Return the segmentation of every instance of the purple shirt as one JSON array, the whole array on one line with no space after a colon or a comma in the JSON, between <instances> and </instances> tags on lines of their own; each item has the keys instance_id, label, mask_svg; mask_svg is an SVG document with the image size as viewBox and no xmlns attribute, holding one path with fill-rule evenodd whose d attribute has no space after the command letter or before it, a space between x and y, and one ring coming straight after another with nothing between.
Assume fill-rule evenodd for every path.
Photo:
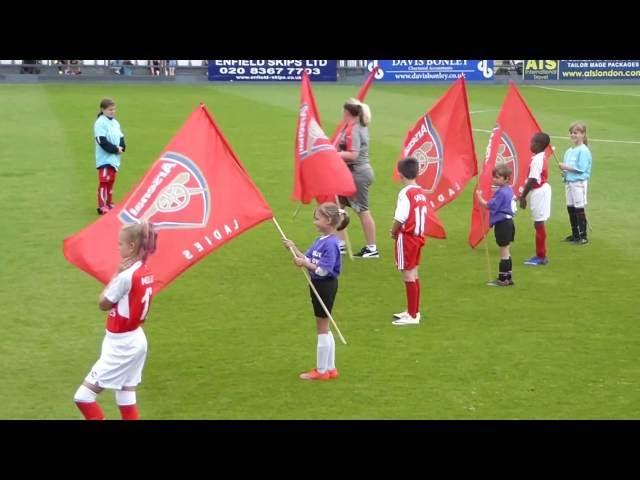
<instances>
[{"instance_id":1,"label":"purple shirt","mask_svg":"<svg viewBox=\"0 0 640 480\"><path fill-rule=\"evenodd\" d=\"M339 276L341 269L341 258L338 240L335 235L319 236L304 255L314 264L325 270L328 274L324 276L320 276L315 273L310 271L310 275L312 279L335 278Z\"/></svg>"},{"instance_id":2,"label":"purple shirt","mask_svg":"<svg viewBox=\"0 0 640 480\"><path fill-rule=\"evenodd\" d=\"M502 185L494 194L494 195L488 203L488 206L490 214L489 219L491 228L497 223L506 219L513 217L515 211L514 207L515 201L512 188L508 185Z\"/></svg>"}]
</instances>

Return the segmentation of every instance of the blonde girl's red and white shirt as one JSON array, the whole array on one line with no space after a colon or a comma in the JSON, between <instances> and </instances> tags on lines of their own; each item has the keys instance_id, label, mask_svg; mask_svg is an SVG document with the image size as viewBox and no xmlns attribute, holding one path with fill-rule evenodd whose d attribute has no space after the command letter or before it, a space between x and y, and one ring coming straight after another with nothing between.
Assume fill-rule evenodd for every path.
<instances>
[{"instance_id":1,"label":"blonde girl's red and white shirt","mask_svg":"<svg viewBox=\"0 0 640 480\"><path fill-rule=\"evenodd\" d=\"M149 310L153 293L154 277L147 265L139 261L117 275L109 284L104 293L104 297L110 302L115 304L110 311L107 317L106 330L112 333L122 333L136 330L144 321Z\"/></svg>"}]
</instances>

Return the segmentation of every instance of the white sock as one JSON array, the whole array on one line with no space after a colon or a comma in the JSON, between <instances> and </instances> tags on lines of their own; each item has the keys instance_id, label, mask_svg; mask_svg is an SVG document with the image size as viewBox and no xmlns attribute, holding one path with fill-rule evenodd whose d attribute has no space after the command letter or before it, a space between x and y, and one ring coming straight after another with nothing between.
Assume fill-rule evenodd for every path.
<instances>
[{"instance_id":1,"label":"white sock","mask_svg":"<svg viewBox=\"0 0 640 480\"><path fill-rule=\"evenodd\" d=\"M340 240L338 241L339 245L340 246L342 247L346 245L346 241L344 240Z\"/></svg>"},{"instance_id":2,"label":"white sock","mask_svg":"<svg viewBox=\"0 0 640 480\"><path fill-rule=\"evenodd\" d=\"M136 404L136 392L134 391L120 390L116 390L115 393L116 402L118 406L132 405Z\"/></svg>"},{"instance_id":3,"label":"white sock","mask_svg":"<svg viewBox=\"0 0 640 480\"><path fill-rule=\"evenodd\" d=\"M76 392L74 396L74 402L83 403L91 403L95 402L97 397L97 393L93 391L84 385L81 385Z\"/></svg>"},{"instance_id":4,"label":"white sock","mask_svg":"<svg viewBox=\"0 0 640 480\"><path fill-rule=\"evenodd\" d=\"M370 244L372 245L367 245L367 248L371 251L377 251L377 245L375 244Z\"/></svg>"},{"instance_id":5,"label":"white sock","mask_svg":"<svg viewBox=\"0 0 640 480\"><path fill-rule=\"evenodd\" d=\"M330 343L330 339L328 334L318 334L317 351L317 369L321 374L327 371L328 360L330 351L331 350Z\"/></svg>"},{"instance_id":6,"label":"white sock","mask_svg":"<svg viewBox=\"0 0 640 480\"><path fill-rule=\"evenodd\" d=\"M328 359L328 369L331 370L335 369L335 340L333 335L331 331L330 330L328 334L330 341L330 351Z\"/></svg>"}]
</instances>

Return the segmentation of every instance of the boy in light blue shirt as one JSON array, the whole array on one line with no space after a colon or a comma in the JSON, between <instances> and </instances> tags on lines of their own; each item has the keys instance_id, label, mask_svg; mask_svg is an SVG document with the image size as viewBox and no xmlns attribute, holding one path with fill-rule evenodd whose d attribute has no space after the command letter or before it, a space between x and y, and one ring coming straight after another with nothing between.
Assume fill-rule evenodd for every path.
<instances>
[{"instance_id":1,"label":"boy in light blue shirt","mask_svg":"<svg viewBox=\"0 0 640 480\"><path fill-rule=\"evenodd\" d=\"M112 198L113 188L116 178L116 174L120 166L120 156L126 149L124 136L119 123L115 118L116 109L114 100L105 97L100 104L100 111L94 125L94 136L96 143L96 167L98 171L99 182L98 191L98 214L103 215L113 208Z\"/></svg>"}]
</instances>

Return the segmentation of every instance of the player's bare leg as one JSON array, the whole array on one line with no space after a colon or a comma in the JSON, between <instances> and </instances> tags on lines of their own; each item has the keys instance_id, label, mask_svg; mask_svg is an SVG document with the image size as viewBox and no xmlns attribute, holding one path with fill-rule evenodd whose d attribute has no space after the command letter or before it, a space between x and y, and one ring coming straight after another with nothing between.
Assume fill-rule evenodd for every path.
<instances>
[{"instance_id":1,"label":"player's bare leg","mask_svg":"<svg viewBox=\"0 0 640 480\"><path fill-rule=\"evenodd\" d=\"M355 255L363 258L378 258L379 256L377 249L376 240L375 222L369 210L357 213L360 219L367 246Z\"/></svg>"}]
</instances>

